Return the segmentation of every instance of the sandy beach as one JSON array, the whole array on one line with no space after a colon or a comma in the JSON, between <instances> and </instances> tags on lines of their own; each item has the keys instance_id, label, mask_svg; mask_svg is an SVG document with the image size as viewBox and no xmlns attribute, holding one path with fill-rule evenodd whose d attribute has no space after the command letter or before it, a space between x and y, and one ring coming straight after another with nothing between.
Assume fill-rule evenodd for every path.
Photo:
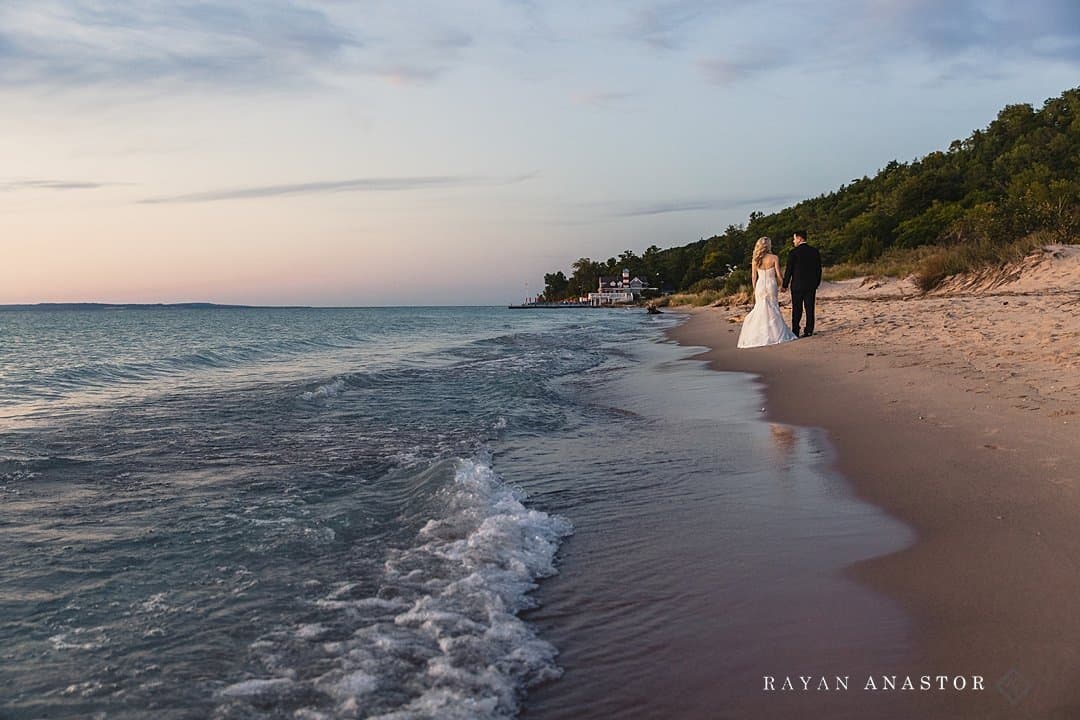
<instances>
[{"instance_id":1,"label":"sandy beach","mask_svg":"<svg viewBox=\"0 0 1080 720\"><path fill-rule=\"evenodd\" d=\"M953 280L934 293L922 295L910 281L863 278L824 284L818 295L817 334L785 345L736 351L740 318L750 307L699 309L669 334L680 343L710 348L700 356L716 370L755 373L764 385L768 419L824 429L837 454L836 466L860 496L912 527L918 540L902 551L852 565L851 574L861 582L898 600L914 620L918 656L913 667L891 668L896 674L982 674L988 686L982 693L897 693L895 703L911 708L912 717L1005 718L1080 718L1080 447L1080 318L1080 246L1052 246L1003 272ZM791 674L814 672L813 668L793 668Z\"/></svg>"}]
</instances>

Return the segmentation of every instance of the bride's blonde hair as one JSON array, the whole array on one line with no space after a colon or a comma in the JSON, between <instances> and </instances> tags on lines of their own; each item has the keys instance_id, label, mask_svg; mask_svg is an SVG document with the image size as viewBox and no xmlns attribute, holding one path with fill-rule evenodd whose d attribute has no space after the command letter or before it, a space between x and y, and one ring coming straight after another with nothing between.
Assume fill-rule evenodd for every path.
<instances>
[{"instance_id":1,"label":"bride's blonde hair","mask_svg":"<svg viewBox=\"0 0 1080 720\"><path fill-rule=\"evenodd\" d=\"M765 256L771 252L771 241L769 237L763 236L757 240L752 253L752 263L753 267L760 267L762 261Z\"/></svg>"}]
</instances>

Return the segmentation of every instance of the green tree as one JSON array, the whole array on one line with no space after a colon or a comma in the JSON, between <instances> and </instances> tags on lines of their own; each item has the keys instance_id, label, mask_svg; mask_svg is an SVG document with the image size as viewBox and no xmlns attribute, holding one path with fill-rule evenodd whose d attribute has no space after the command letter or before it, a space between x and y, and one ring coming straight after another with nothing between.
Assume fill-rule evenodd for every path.
<instances>
[{"instance_id":1,"label":"green tree","mask_svg":"<svg viewBox=\"0 0 1080 720\"><path fill-rule=\"evenodd\" d=\"M562 270L552 273L545 274L544 281L545 281L544 298L550 301L561 300L566 298L570 283Z\"/></svg>"},{"instance_id":2,"label":"green tree","mask_svg":"<svg viewBox=\"0 0 1080 720\"><path fill-rule=\"evenodd\" d=\"M789 239L795 229L805 229L827 263L867 262L892 248L912 248L929 245L955 246L970 243L981 243L980 257L993 257L985 248L1011 243L1037 233L1064 241L1075 241L1080 230L1080 88L1074 88L1046 101L1040 110L1025 104L1007 105L988 126L912 162L890 161L874 175L855 178L834 190L771 213L751 212L746 226L731 225L719 234L667 250L652 245L639 256L629 249L603 263L581 258L573 264L566 292L573 295L594 291L600 274L616 274L625 268L654 282L683 290L700 281L712 281L727 274L729 266L743 269L748 266L754 240L766 234L783 261L791 247Z\"/></svg>"}]
</instances>

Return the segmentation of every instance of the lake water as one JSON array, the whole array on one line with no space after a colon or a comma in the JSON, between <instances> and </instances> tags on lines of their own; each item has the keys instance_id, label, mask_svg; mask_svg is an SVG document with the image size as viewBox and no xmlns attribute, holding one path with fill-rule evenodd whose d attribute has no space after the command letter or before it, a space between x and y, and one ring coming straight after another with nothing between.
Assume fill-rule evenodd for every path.
<instances>
[{"instance_id":1,"label":"lake water","mask_svg":"<svg viewBox=\"0 0 1080 720\"><path fill-rule=\"evenodd\" d=\"M441 718L762 717L761 673L794 673L809 663L819 672L897 662L909 653L907 620L895 605L848 580L842 570L852 562L896 549L910 540L906 530L862 502L828 468L828 446L813 430L769 424L760 416L760 392L748 376L710 372L661 335L674 318L616 310L512 311L500 308L382 308L378 309L152 309L104 311L13 311L0 313L0 701L1 718Z\"/></svg>"}]
</instances>

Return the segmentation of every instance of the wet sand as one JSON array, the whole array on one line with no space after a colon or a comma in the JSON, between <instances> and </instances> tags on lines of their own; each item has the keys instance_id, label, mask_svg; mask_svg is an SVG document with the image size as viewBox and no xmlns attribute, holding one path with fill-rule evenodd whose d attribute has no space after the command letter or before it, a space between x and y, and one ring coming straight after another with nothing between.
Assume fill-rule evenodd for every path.
<instances>
[{"instance_id":1,"label":"wet sand","mask_svg":"<svg viewBox=\"0 0 1080 720\"><path fill-rule=\"evenodd\" d=\"M666 343L647 342L636 349L628 367L567 391L598 413L585 419L586 426L570 436L541 436L500 450L494 464L509 477L531 476L526 485L532 505L570 518L576 530L559 551L557 576L545 579L536 595L541 606L525 616L558 650L563 677L529 692L522 717L532 720L680 719L817 717L854 720L911 717L889 698L861 692L861 672L889 673L913 663L910 620L896 601L846 575L846 566L912 543L911 530L853 495L850 486L831 469L832 451L819 431L765 420L760 411L763 396L749 375L711 372L703 363L684 360L695 352ZM763 677L812 673L852 676L849 692L765 693Z\"/></svg>"},{"instance_id":2,"label":"wet sand","mask_svg":"<svg viewBox=\"0 0 1080 720\"><path fill-rule=\"evenodd\" d=\"M914 620L916 654L910 666L896 670L913 674L983 674L989 688L983 693L897 693L894 702L915 718L1080 718L1080 449L1077 386L1080 374L1080 332L1077 285L1069 280L1080 265L1080 252L1067 246L1056 256L1037 258L1008 281L957 283L938 294L923 297L863 280L826 287L819 297L817 335L780 346L740 351L735 348L743 308L699 310L669 334L681 344L711 348L699 356L717 370L755 373L764 385L768 419L824 429L836 453L835 468L853 484L859 497L882 508L917 531L918 541L904 550L853 564L850 574L861 583L898 600Z\"/></svg>"}]
</instances>

